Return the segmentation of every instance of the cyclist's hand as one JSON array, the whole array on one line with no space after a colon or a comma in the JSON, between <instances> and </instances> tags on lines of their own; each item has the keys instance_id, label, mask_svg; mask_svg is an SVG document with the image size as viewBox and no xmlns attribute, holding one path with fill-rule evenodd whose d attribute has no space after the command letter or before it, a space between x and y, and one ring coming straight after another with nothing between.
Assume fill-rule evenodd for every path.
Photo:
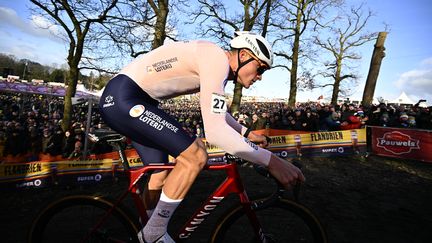
<instances>
[{"instance_id":1,"label":"cyclist's hand","mask_svg":"<svg viewBox=\"0 0 432 243\"><path fill-rule=\"evenodd\" d=\"M250 132L248 136L248 139L252 142L259 145L260 147L265 148L269 145L268 140L267 142L267 137L263 135L257 134L253 132Z\"/></svg>"},{"instance_id":2,"label":"cyclist's hand","mask_svg":"<svg viewBox=\"0 0 432 243\"><path fill-rule=\"evenodd\" d=\"M298 183L302 183L306 180L301 170L289 162L282 159L273 154L270 160L268 167L269 172L287 189L291 189Z\"/></svg>"}]
</instances>

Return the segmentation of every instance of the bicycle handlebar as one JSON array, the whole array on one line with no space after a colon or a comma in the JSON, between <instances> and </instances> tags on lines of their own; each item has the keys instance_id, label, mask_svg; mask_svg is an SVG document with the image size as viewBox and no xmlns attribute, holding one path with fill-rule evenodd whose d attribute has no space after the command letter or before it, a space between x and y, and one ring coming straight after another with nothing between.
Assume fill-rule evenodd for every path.
<instances>
[{"instance_id":1,"label":"bicycle handlebar","mask_svg":"<svg viewBox=\"0 0 432 243\"><path fill-rule=\"evenodd\" d=\"M267 178L271 178L272 179L276 182L277 186L277 193L278 195L282 194L285 190L284 186L272 175L266 167L260 165L254 164L253 163L253 167L257 173ZM244 164L249 162L233 155L226 153L225 156L227 162L236 163L240 165ZM301 187L301 182L298 181L292 188L293 194L295 201L298 201ZM302 169L302 165L299 161L295 160L291 163L301 170Z\"/></svg>"}]
</instances>

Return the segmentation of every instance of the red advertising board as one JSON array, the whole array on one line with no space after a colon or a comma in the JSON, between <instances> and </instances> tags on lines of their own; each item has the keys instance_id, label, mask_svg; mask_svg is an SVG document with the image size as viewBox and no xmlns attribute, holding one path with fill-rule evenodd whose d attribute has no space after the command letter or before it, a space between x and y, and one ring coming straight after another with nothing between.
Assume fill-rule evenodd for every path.
<instances>
[{"instance_id":1,"label":"red advertising board","mask_svg":"<svg viewBox=\"0 0 432 243\"><path fill-rule=\"evenodd\" d=\"M421 130L397 128L377 127L371 127L371 131L372 137L371 141L372 145L372 151L374 154L399 158L403 158L419 160L428 162L432 162L432 131L426 130Z\"/></svg>"}]
</instances>

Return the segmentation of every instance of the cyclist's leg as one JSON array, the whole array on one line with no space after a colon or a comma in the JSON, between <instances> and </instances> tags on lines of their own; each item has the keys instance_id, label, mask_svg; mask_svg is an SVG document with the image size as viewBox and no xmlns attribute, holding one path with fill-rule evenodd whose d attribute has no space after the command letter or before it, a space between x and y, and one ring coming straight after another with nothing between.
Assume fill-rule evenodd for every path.
<instances>
[{"instance_id":1,"label":"cyclist's leg","mask_svg":"<svg viewBox=\"0 0 432 243\"><path fill-rule=\"evenodd\" d=\"M173 170L171 171L166 180L163 189L164 193L170 198L175 199L180 199L184 198L198 174L202 169L205 165L207 161L207 154L206 149L204 144L200 138L196 138L194 142L184 151L180 155L175 158L177 163Z\"/></svg>"},{"instance_id":2,"label":"cyclist's leg","mask_svg":"<svg viewBox=\"0 0 432 243\"><path fill-rule=\"evenodd\" d=\"M185 196L199 173L207 162L207 154L203 142L198 137L186 150L176 157L176 165L173 170L169 173L162 190L161 196L155 210L144 229L145 240L149 242L154 242L166 232L168 223L173 213Z\"/></svg>"},{"instance_id":3,"label":"cyclist's leg","mask_svg":"<svg viewBox=\"0 0 432 243\"><path fill-rule=\"evenodd\" d=\"M207 159L207 155L204 144L199 140L195 140L188 135L177 121L158 107L158 102L152 99L149 95L142 91L138 85L125 75L119 75L108 83L101 98L100 107L102 117L109 126L118 132L127 136L140 144L162 150L176 158L177 164L166 180L166 184L163 188L161 199L156 208L156 212L151 217L144 230L147 241L153 242L157 237L165 234L168 222L172 214L186 194L199 172L205 164ZM166 194L163 192L167 190Z\"/></svg>"},{"instance_id":4,"label":"cyclist's leg","mask_svg":"<svg viewBox=\"0 0 432 243\"><path fill-rule=\"evenodd\" d=\"M167 176L170 171L164 170L160 171L156 171L151 175L149 181L145 185L142 196L143 202L147 210L147 215L150 217L156 205L159 200L163 185ZM132 145L136 150L140 157L142 161L145 165L153 162L166 163L168 162L168 154L164 151L143 145L136 142L132 140Z\"/></svg>"}]
</instances>

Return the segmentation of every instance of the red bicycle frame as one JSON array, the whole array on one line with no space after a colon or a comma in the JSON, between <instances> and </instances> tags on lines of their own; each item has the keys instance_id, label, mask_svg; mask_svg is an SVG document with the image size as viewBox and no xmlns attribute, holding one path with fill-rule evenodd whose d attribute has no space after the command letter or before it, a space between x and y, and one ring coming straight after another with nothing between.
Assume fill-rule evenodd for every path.
<instances>
[{"instance_id":1,"label":"red bicycle frame","mask_svg":"<svg viewBox=\"0 0 432 243\"><path fill-rule=\"evenodd\" d=\"M240 202L249 218L255 231L257 238L264 239L260 224L252 210L251 203L246 192L235 162L231 163L218 164L210 165L206 165L204 169L207 170L225 170L226 174L226 178L219 186L194 213L174 237L180 239L188 239L199 226L212 212L226 196L232 193L236 193L240 197ZM148 217L141 198L137 183L146 172L157 170L170 170L174 168L175 164L151 164L138 169L125 170L125 171L130 179L128 190L120 197L118 203L120 203L127 195L130 191L135 205L140 215L142 222L148 222Z\"/></svg>"}]
</instances>

